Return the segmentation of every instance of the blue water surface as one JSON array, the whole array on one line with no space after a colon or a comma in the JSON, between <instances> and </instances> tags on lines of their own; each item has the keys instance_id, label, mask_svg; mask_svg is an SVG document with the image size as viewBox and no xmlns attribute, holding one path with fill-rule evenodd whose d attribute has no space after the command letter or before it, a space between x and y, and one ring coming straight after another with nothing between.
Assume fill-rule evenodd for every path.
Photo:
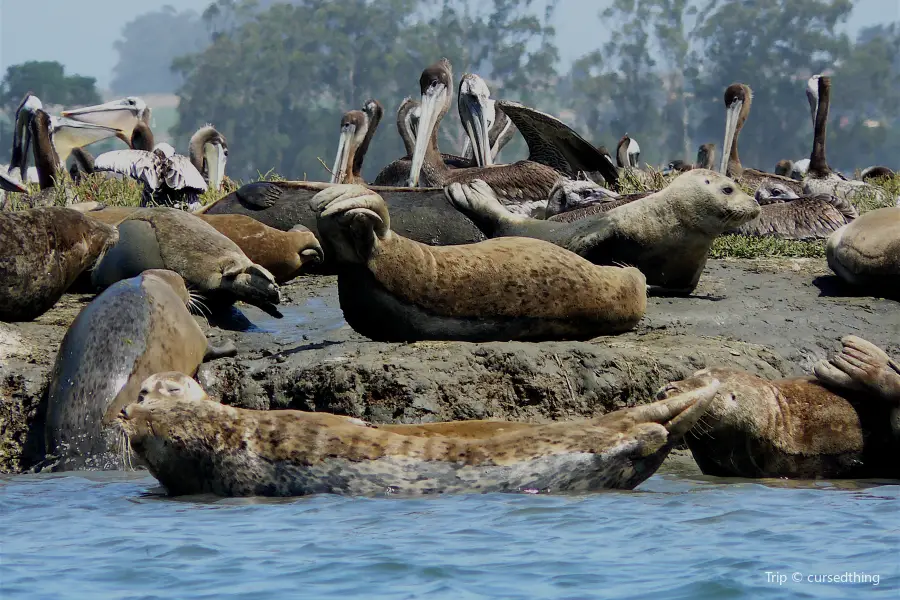
<instances>
[{"instance_id":1,"label":"blue water surface","mask_svg":"<svg viewBox=\"0 0 900 600\"><path fill-rule=\"evenodd\" d=\"M139 472L0 477L0 596L3 600L26 599L187 598L612 598L900 598L900 486L838 483L738 482L657 474L633 492L615 491L582 496L478 495L412 499L321 496L286 500L193 498L171 499L161 496L155 480ZM848 574L863 583L814 583L807 577Z\"/></svg>"}]
</instances>

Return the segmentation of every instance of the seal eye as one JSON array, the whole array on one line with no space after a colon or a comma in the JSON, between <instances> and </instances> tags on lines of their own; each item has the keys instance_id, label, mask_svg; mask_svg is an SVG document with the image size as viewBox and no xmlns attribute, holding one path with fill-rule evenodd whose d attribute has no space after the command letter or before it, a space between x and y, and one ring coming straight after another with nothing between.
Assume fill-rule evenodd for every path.
<instances>
[{"instance_id":1,"label":"seal eye","mask_svg":"<svg viewBox=\"0 0 900 600\"><path fill-rule=\"evenodd\" d=\"M723 193L727 195L731 195L734 191L734 188L730 186L727 186L722 189Z\"/></svg>"}]
</instances>

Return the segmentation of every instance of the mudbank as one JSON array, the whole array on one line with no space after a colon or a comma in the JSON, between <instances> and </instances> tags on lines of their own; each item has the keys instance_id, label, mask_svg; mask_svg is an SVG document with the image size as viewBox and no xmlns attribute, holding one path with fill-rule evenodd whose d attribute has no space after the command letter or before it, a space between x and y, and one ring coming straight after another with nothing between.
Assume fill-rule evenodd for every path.
<instances>
[{"instance_id":1,"label":"mudbank","mask_svg":"<svg viewBox=\"0 0 900 600\"><path fill-rule=\"evenodd\" d=\"M896 356L900 329L900 304L893 301L849 296L821 259L771 259L759 260L710 261L694 295L686 298L650 298L645 318L634 332L582 342L504 343L425 342L406 344L368 342L343 322L334 277L305 277L282 289L284 319L276 320L253 307L239 305L247 319L213 327L203 318L196 317L213 345L229 339L235 341L240 354L201 365L197 378L210 394L236 406L261 409L286 408L335 412L379 422L425 422L452 419L494 418L539 421L593 416L649 399L659 387L708 366L725 365L770 378L801 374L836 348L840 337L849 333L864 336ZM90 296L66 295L55 307L32 323L0 324L0 472L18 472L30 468L42 458L43 397L58 345L69 325Z\"/></svg>"}]
</instances>

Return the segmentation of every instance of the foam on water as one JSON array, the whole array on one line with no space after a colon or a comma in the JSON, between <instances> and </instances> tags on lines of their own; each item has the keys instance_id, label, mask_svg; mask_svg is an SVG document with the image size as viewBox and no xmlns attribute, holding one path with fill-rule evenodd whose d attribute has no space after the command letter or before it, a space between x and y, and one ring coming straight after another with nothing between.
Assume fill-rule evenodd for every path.
<instances>
[{"instance_id":1,"label":"foam on water","mask_svg":"<svg viewBox=\"0 0 900 600\"><path fill-rule=\"evenodd\" d=\"M754 597L897 598L900 581L900 486L855 483L738 482L657 474L633 492L614 491L583 496L476 495L410 499L376 499L323 496L286 500L193 498L173 499L147 494L157 483L142 473L81 473L62 476L16 476L0 478L0 598L11 599L159 597L168 599L292 597L329 598L488 598L630 597L701 598ZM813 583L807 576L849 573L879 576L879 583Z\"/></svg>"}]
</instances>

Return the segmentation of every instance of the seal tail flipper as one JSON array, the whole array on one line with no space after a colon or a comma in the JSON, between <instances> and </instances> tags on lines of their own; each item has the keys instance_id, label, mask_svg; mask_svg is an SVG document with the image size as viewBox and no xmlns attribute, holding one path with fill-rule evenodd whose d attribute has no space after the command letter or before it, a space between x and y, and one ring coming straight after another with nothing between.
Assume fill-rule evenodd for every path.
<instances>
[{"instance_id":1,"label":"seal tail flipper","mask_svg":"<svg viewBox=\"0 0 900 600\"><path fill-rule=\"evenodd\" d=\"M819 380L826 384L845 389L873 391L885 399L900 402L900 363L891 359L881 348L859 337L850 335L842 338L842 351L829 360L818 363L814 368L814 373Z\"/></svg>"}]
</instances>

